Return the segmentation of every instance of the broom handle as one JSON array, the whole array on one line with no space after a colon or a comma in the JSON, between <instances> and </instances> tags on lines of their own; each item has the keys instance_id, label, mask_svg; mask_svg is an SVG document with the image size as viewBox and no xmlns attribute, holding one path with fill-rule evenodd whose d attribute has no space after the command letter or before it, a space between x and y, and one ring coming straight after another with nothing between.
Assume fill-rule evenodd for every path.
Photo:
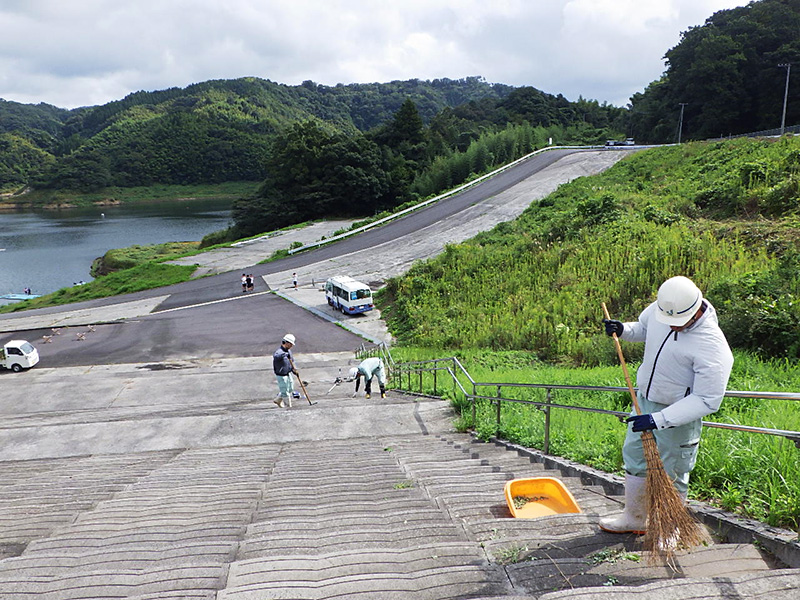
<instances>
[{"instance_id":1,"label":"broom handle","mask_svg":"<svg viewBox=\"0 0 800 600\"><path fill-rule=\"evenodd\" d=\"M297 375L298 381L303 392L310 406L312 404L302 380L299 375L291 358L288 359L293 370Z\"/></svg>"},{"instance_id":2,"label":"broom handle","mask_svg":"<svg viewBox=\"0 0 800 600\"><path fill-rule=\"evenodd\" d=\"M612 334L612 335L628 388L637 415L642 414L638 403L636 394L633 387L618 337L617 337L616 333ZM602 308L606 319L611 319L607 308L605 302L602 303Z\"/></svg>"}]
</instances>

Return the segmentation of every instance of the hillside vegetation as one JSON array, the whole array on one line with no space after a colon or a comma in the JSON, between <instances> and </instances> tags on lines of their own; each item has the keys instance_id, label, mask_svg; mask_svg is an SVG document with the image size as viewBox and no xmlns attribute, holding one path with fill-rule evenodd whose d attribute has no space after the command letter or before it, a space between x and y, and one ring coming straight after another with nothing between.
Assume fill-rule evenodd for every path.
<instances>
[{"instance_id":1,"label":"hillside vegetation","mask_svg":"<svg viewBox=\"0 0 800 600\"><path fill-rule=\"evenodd\" d=\"M683 140L708 138L775 129L781 124L785 84L789 84L786 126L800 124L800 77L789 77L785 64L800 65L800 0L758 0L743 6L716 12L701 26L693 27L682 33L680 43L667 51L664 57L667 67L662 77L648 85L644 91L633 95L630 106L631 130L638 140L650 143L671 143L677 141L681 104L684 109Z\"/></svg>"},{"instance_id":2,"label":"hillside vegetation","mask_svg":"<svg viewBox=\"0 0 800 600\"><path fill-rule=\"evenodd\" d=\"M394 81L387 83L322 86L310 81L292 87L253 77L240 79L207 81L182 88L133 93L123 99L100 106L66 110L44 104L28 105L0 100L0 191L11 191L26 186L87 192L114 186L125 187L158 184L189 184L264 180L273 137L297 123L318 122L327 132L351 137L380 127L392 119L406 101L411 100L426 124L447 109L451 109L449 123L458 122L459 143L466 144L488 128L504 127L509 121L525 120L546 126L579 123L597 130L595 136L603 136L623 110L589 101L574 102L530 88L516 88L500 84L489 84L480 78ZM616 129L625 128L620 120Z\"/></svg>"},{"instance_id":3,"label":"hillside vegetation","mask_svg":"<svg viewBox=\"0 0 800 600\"><path fill-rule=\"evenodd\" d=\"M787 137L778 141L745 139L711 143L694 143L636 153L602 174L576 180L525 211L516 221L505 223L465 243L449 246L441 256L414 266L406 275L390 280L382 297L391 330L402 342L437 348L484 348L533 351L540 359L586 365L614 361L613 352L599 334L602 301L617 318L631 321L653 299L659 284L669 277L680 273L694 279L719 311L721 324L733 347L754 351L766 357L800 358L800 241L798 215L800 208L800 138ZM636 345L627 349L635 357Z\"/></svg>"}]
</instances>

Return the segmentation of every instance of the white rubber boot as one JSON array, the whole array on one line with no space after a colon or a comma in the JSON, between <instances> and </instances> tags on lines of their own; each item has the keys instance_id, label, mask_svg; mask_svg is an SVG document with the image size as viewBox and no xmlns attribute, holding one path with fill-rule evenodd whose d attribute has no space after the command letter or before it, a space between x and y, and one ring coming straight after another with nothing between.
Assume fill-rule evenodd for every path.
<instances>
[{"instance_id":1,"label":"white rubber boot","mask_svg":"<svg viewBox=\"0 0 800 600\"><path fill-rule=\"evenodd\" d=\"M632 533L643 535L646 531L646 523L647 519L645 490L646 478L626 474L625 485L625 508L621 514L600 519L599 525L602 530L613 533Z\"/></svg>"}]
</instances>

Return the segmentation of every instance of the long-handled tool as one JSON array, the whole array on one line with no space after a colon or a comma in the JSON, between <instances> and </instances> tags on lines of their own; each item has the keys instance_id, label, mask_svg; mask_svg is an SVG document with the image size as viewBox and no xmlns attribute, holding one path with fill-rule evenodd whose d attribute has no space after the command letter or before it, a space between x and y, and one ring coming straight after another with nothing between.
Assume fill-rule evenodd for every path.
<instances>
[{"instance_id":1,"label":"long-handled tool","mask_svg":"<svg viewBox=\"0 0 800 600\"><path fill-rule=\"evenodd\" d=\"M331 387L326 393L326 395L330 393L334 388L344 381L341 376L341 368L339 368L337 377L335 379L334 383Z\"/></svg>"},{"instance_id":2,"label":"long-handled tool","mask_svg":"<svg viewBox=\"0 0 800 600\"><path fill-rule=\"evenodd\" d=\"M680 548L690 548L707 542L709 538L707 533L689 512L682 497L678 493L671 479L665 471L653 432L648 430L641 433L643 451L647 466L646 491L648 522L643 544L651 559L661 558L665 563L673 557L675 551ZM612 335L636 414L640 416L641 410L628 371L620 343L616 334ZM610 319L606 305L602 302L602 308L606 319Z\"/></svg>"},{"instance_id":3,"label":"long-handled tool","mask_svg":"<svg viewBox=\"0 0 800 600\"><path fill-rule=\"evenodd\" d=\"M333 385L326 393L326 395L330 393L333 389L343 382L343 380L341 377L337 377Z\"/></svg>"},{"instance_id":4,"label":"long-handled tool","mask_svg":"<svg viewBox=\"0 0 800 600\"><path fill-rule=\"evenodd\" d=\"M291 358L289 358L290 365L297 376L299 382L302 390L309 404L309 405L313 405L317 402L312 402L309 397L303 381L300 377Z\"/></svg>"}]
</instances>

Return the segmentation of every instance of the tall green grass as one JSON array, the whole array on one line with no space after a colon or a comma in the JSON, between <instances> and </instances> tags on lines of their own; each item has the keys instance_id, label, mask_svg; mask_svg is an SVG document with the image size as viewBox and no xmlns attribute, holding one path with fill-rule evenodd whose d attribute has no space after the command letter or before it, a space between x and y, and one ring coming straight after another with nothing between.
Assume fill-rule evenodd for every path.
<instances>
[{"instance_id":1,"label":"tall green grass","mask_svg":"<svg viewBox=\"0 0 800 600\"><path fill-rule=\"evenodd\" d=\"M437 258L416 264L406 275L391 279L378 297L392 333L402 342L439 348L523 349L536 352L541 359L582 365L603 364L614 357L594 341L604 301L614 317L632 321L653 298L663 280L679 274L691 277L718 308L721 323L734 346L768 355L800 358L800 138L769 142L746 140L727 143L695 144L644 152L628 157L603 174L577 179L529 208L517 220L503 224L464 243L450 246ZM626 348L635 359L637 350Z\"/></svg>"}]
</instances>

